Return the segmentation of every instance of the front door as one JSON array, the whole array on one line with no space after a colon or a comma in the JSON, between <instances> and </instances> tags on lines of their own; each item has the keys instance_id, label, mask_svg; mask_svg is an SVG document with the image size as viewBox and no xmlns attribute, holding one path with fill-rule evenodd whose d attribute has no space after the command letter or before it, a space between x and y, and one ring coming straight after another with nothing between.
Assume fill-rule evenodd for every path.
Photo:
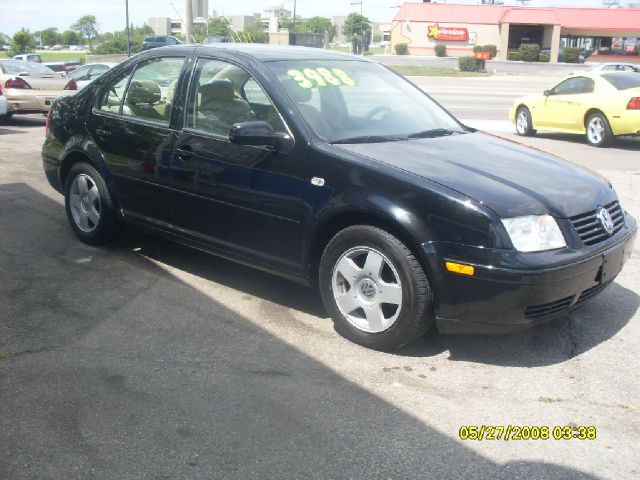
<instances>
[{"instance_id":1,"label":"front door","mask_svg":"<svg viewBox=\"0 0 640 480\"><path fill-rule=\"evenodd\" d=\"M180 77L185 61L185 57L161 57L139 63L135 67L107 85L100 102L87 123L88 130L107 162L116 194L126 215L137 220L163 227L172 224L172 205L170 193L169 165L173 146L177 133L171 124L175 87Z\"/></svg>"},{"instance_id":2,"label":"front door","mask_svg":"<svg viewBox=\"0 0 640 480\"><path fill-rule=\"evenodd\" d=\"M220 60L200 58L192 77L189 90L185 125L176 141L171 167L172 178L178 191L176 201L176 222L183 233L234 254L293 270L300 269L303 160L285 152L277 152L261 146L245 146L229 143L229 130L233 124L253 120L269 121L275 132L290 132L269 98L253 77L243 68Z\"/></svg>"},{"instance_id":3,"label":"front door","mask_svg":"<svg viewBox=\"0 0 640 480\"><path fill-rule=\"evenodd\" d=\"M573 130L577 128L577 120L585 91L585 81L590 79L583 77L573 77L563 81L551 89L550 93L543 101L537 112L536 125L537 128L547 128L569 129Z\"/></svg>"}]
</instances>

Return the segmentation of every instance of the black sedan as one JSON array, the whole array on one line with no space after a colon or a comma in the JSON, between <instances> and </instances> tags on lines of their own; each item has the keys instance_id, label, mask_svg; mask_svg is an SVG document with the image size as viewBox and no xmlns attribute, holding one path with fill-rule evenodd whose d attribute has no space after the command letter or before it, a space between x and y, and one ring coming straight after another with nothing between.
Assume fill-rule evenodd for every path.
<instances>
[{"instance_id":1,"label":"black sedan","mask_svg":"<svg viewBox=\"0 0 640 480\"><path fill-rule=\"evenodd\" d=\"M379 349L397 348L423 335L434 322L444 332L506 333L562 317L611 283L632 251L637 222L623 210L609 182L596 174L540 152L465 127L416 86L382 66L368 59L316 49L236 44L167 47L140 54L114 68L75 95L58 99L51 110L42 155L45 173L52 186L64 195L68 219L79 240L93 245L112 241L122 223L133 224L182 243L310 285L317 285L338 332L357 343Z\"/></svg>"}]
</instances>

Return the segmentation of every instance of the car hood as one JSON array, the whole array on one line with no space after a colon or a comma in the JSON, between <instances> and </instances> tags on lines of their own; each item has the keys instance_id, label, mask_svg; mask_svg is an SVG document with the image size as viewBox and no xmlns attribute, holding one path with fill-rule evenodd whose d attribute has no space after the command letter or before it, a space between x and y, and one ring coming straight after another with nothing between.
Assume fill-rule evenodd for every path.
<instances>
[{"instance_id":1,"label":"car hood","mask_svg":"<svg viewBox=\"0 0 640 480\"><path fill-rule=\"evenodd\" d=\"M615 200L615 194L606 179L584 168L541 151L483 133L478 132L444 137L380 143L339 145L335 147L396 167L447 187L486 205L503 218L530 215L550 214L557 218L566 218L592 210Z\"/></svg>"}]
</instances>

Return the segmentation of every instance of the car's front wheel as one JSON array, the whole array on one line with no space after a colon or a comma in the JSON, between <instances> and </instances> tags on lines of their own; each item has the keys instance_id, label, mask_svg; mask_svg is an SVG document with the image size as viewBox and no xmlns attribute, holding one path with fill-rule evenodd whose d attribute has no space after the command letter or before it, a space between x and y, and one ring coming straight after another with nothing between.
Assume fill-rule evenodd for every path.
<instances>
[{"instance_id":1,"label":"car's front wheel","mask_svg":"<svg viewBox=\"0 0 640 480\"><path fill-rule=\"evenodd\" d=\"M537 132L533 128L533 123L530 111L527 107L522 106L517 109L516 115L516 131L518 135L523 136L532 136Z\"/></svg>"},{"instance_id":2,"label":"car's front wheel","mask_svg":"<svg viewBox=\"0 0 640 480\"><path fill-rule=\"evenodd\" d=\"M587 120L586 127L586 137L589 144L596 147L604 147L611 143L613 135L610 125L606 117L601 113L597 112L590 115Z\"/></svg>"},{"instance_id":3,"label":"car's front wheel","mask_svg":"<svg viewBox=\"0 0 640 480\"><path fill-rule=\"evenodd\" d=\"M410 343L424 334L433 322L432 305L432 294L426 274L411 250L392 234L379 228L366 225L357 225L345 229L336 234L326 247L320 262L319 284L324 305L334 321L336 331L351 341L364 346L381 350L391 350Z\"/></svg>"},{"instance_id":4,"label":"car's front wheel","mask_svg":"<svg viewBox=\"0 0 640 480\"><path fill-rule=\"evenodd\" d=\"M94 167L84 162L74 164L67 177L65 185L65 206L68 219L73 230L77 237L86 244L96 245L107 243L115 238L119 230L119 224L116 217L113 199L103 178Z\"/></svg>"}]
</instances>

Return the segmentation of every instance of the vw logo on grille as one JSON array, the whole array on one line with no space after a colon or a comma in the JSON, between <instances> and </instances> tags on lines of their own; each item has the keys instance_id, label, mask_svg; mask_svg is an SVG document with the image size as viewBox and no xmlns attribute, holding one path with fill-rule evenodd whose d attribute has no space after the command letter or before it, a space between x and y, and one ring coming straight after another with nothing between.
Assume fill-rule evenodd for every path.
<instances>
[{"instance_id":1,"label":"vw logo on grille","mask_svg":"<svg viewBox=\"0 0 640 480\"><path fill-rule=\"evenodd\" d=\"M599 221L605 232L609 235L613 234L614 228L614 223L609 212L604 208L600 207L596 213L596 217Z\"/></svg>"},{"instance_id":2,"label":"vw logo on grille","mask_svg":"<svg viewBox=\"0 0 640 480\"><path fill-rule=\"evenodd\" d=\"M367 298L371 298L374 297L376 292L376 288L374 284L370 280L366 280L362 282L360 286L360 290L363 296Z\"/></svg>"}]
</instances>

